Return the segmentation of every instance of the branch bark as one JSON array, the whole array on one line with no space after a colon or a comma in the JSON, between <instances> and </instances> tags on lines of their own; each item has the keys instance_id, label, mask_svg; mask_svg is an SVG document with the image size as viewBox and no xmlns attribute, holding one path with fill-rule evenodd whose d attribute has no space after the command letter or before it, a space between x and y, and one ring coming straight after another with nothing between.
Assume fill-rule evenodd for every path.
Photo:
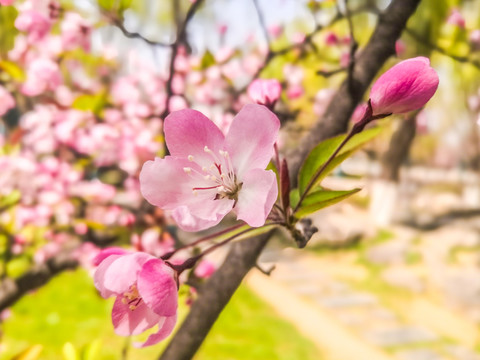
<instances>
[{"instance_id":1,"label":"branch bark","mask_svg":"<svg viewBox=\"0 0 480 360\"><path fill-rule=\"evenodd\" d=\"M229 252L227 261L219 268L205 285L200 289L199 298L192 306L190 312L173 339L169 344L161 356L162 360L171 360L192 359L201 344L221 312L227 304L245 275L251 268L255 266L257 259L271 235L272 231L271 232L249 239L236 243Z\"/></svg>"},{"instance_id":2,"label":"branch bark","mask_svg":"<svg viewBox=\"0 0 480 360\"><path fill-rule=\"evenodd\" d=\"M405 26L408 19L415 11L421 0L393 0L388 8L380 14L377 26L369 42L356 62L353 70L350 90L348 84L348 79L344 81L327 109L323 118L317 123L296 152L289 154L288 158L294 187L296 184L296 176L303 160L315 145L322 140L346 131L352 113L376 74L381 68L386 60L395 53L395 44ZM198 299L193 305L186 319L161 356L159 360L187 360L191 359L200 346L215 321L241 282L243 278L254 265L269 238L268 234L258 238L254 238L234 244L224 263L206 284Z\"/></svg>"},{"instance_id":3,"label":"branch bark","mask_svg":"<svg viewBox=\"0 0 480 360\"><path fill-rule=\"evenodd\" d=\"M14 304L18 300L27 293L44 285L50 281L53 277L63 271L76 268L79 262L72 257L71 251L65 251L51 258L44 263L33 268L18 278L14 279L9 278L5 278L0 285L0 312Z\"/></svg>"}]
</instances>

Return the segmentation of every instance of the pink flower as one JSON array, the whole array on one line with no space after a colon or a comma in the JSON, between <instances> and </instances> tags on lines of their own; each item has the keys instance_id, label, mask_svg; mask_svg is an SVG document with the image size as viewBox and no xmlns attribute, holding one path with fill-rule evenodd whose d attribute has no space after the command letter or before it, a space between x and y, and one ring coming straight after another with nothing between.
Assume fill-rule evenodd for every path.
<instances>
[{"instance_id":1,"label":"pink flower","mask_svg":"<svg viewBox=\"0 0 480 360\"><path fill-rule=\"evenodd\" d=\"M113 252L101 262L94 275L94 282L102 297L107 298L111 296L117 296L112 311L112 321L117 334L123 336L137 335L158 324L159 329L157 333L151 334L144 343L134 343L138 348L155 344L164 339L171 333L175 325L177 316L177 287L174 270L161 260L143 252L123 254Z\"/></svg>"},{"instance_id":2,"label":"pink flower","mask_svg":"<svg viewBox=\"0 0 480 360\"><path fill-rule=\"evenodd\" d=\"M165 137L171 156L146 162L140 174L141 193L150 203L172 212L173 217L181 228L188 231L197 231L217 225L225 215L233 209L239 219L254 227L263 226L277 197L278 192L275 174L271 171L264 170L270 161L280 125L278 118L264 106L251 104L245 106L234 119L226 136L209 119L199 112L189 109L173 113L166 118L164 123Z\"/></svg>"},{"instance_id":3,"label":"pink flower","mask_svg":"<svg viewBox=\"0 0 480 360\"><path fill-rule=\"evenodd\" d=\"M0 116L2 116L8 112L8 110L9 110L15 107L15 101L11 94L2 86L0 84Z\"/></svg>"},{"instance_id":4,"label":"pink flower","mask_svg":"<svg viewBox=\"0 0 480 360\"><path fill-rule=\"evenodd\" d=\"M31 42L36 42L41 39L49 32L51 24L50 20L42 14L37 11L33 10L28 10L19 14L15 20L15 27L19 30L28 33L28 40Z\"/></svg>"},{"instance_id":5,"label":"pink flower","mask_svg":"<svg viewBox=\"0 0 480 360\"><path fill-rule=\"evenodd\" d=\"M454 8L455 9L452 9L446 21L447 23L458 27L464 29L465 27L465 20L461 13L460 14L459 10Z\"/></svg>"},{"instance_id":6,"label":"pink flower","mask_svg":"<svg viewBox=\"0 0 480 360\"><path fill-rule=\"evenodd\" d=\"M430 65L429 59L424 57L417 57L411 59L405 60L397 64L380 76L371 89L370 97L373 113L373 115L395 113L404 113L418 109L425 105L434 94L438 86L439 80L437 73Z\"/></svg>"},{"instance_id":7,"label":"pink flower","mask_svg":"<svg viewBox=\"0 0 480 360\"><path fill-rule=\"evenodd\" d=\"M216 271L216 267L215 264L208 260L203 260L195 267L194 274L199 278L208 278Z\"/></svg>"},{"instance_id":8,"label":"pink flower","mask_svg":"<svg viewBox=\"0 0 480 360\"><path fill-rule=\"evenodd\" d=\"M24 95L31 96L35 96L39 95L47 90L55 90L62 82L62 76L59 67L57 63L47 58L36 58L29 65L27 73L27 80L23 85L21 90Z\"/></svg>"},{"instance_id":9,"label":"pink flower","mask_svg":"<svg viewBox=\"0 0 480 360\"><path fill-rule=\"evenodd\" d=\"M0 0L0 5L4 6L8 6L12 4L13 4L14 0Z\"/></svg>"},{"instance_id":10,"label":"pink flower","mask_svg":"<svg viewBox=\"0 0 480 360\"><path fill-rule=\"evenodd\" d=\"M250 98L258 104L266 106L270 108L273 107L276 102L279 98L282 90L281 85L279 81L275 79L255 79L248 87L247 92Z\"/></svg>"}]
</instances>

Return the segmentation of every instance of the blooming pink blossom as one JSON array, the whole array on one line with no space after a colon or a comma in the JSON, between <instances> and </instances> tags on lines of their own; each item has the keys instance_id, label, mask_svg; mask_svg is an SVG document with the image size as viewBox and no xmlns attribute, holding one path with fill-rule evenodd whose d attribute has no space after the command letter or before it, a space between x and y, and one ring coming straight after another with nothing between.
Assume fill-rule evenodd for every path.
<instances>
[{"instance_id":1,"label":"blooming pink blossom","mask_svg":"<svg viewBox=\"0 0 480 360\"><path fill-rule=\"evenodd\" d=\"M270 108L274 105L279 98L282 90L281 85L279 81L275 79L255 79L248 87L247 92L250 98L258 104L264 105Z\"/></svg>"},{"instance_id":2,"label":"blooming pink blossom","mask_svg":"<svg viewBox=\"0 0 480 360\"><path fill-rule=\"evenodd\" d=\"M116 334L124 336L137 335L158 324L158 332L150 335L145 343L135 343L139 347L153 345L166 338L172 331L176 323L177 301L177 287L174 270L161 260L150 255L142 252L124 254L113 251L101 262L94 275L94 282L102 297L107 298L111 296L117 296L112 311L112 320ZM104 256L101 252L97 257Z\"/></svg>"},{"instance_id":3,"label":"blooming pink blossom","mask_svg":"<svg viewBox=\"0 0 480 360\"><path fill-rule=\"evenodd\" d=\"M218 224L225 215L233 209L239 219L255 227L263 225L277 197L278 190L275 174L271 171L264 170L271 158L280 125L278 118L264 106L251 104L245 106L234 119L226 136L207 118L199 112L188 109L173 113L166 118L164 123L165 137L171 156L146 162L140 174L141 193L150 203L172 212L173 217L181 228L188 231L198 231Z\"/></svg>"},{"instance_id":4,"label":"blooming pink blossom","mask_svg":"<svg viewBox=\"0 0 480 360\"><path fill-rule=\"evenodd\" d=\"M373 115L395 113L404 113L418 109L425 105L434 94L438 86L439 80L437 73L430 65L429 59L424 57L417 57L411 59L405 60L397 64L380 76L371 89L370 97L373 113Z\"/></svg>"},{"instance_id":5,"label":"blooming pink blossom","mask_svg":"<svg viewBox=\"0 0 480 360\"><path fill-rule=\"evenodd\" d=\"M7 111L15 107L15 101L13 97L4 87L0 85L0 116L2 116L7 113Z\"/></svg>"}]
</instances>

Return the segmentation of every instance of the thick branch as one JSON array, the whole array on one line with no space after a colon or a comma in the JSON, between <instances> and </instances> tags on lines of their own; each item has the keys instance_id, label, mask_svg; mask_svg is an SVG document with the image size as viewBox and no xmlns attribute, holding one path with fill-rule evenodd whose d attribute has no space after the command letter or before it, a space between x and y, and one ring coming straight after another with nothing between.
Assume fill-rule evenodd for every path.
<instances>
[{"instance_id":1,"label":"thick branch","mask_svg":"<svg viewBox=\"0 0 480 360\"><path fill-rule=\"evenodd\" d=\"M301 146L300 151L289 156L289 165L291 169L291 174L297 174L303 160L311 149L321 140L346 131L351 114L363 95L376 73L380 70L387 58L395 52L395 43L404 28L409 17L415 12L420 0L393 0L391 4L380 17L377 27L368 44L356 62L353 74L353 91L349 93L346 81L340 88L327 110L322 121L318 123L307 137L307 142ZM209 281L205 284L204 288L181 327L170 343L160 359L165 360L190 360L204 339L223 308L233 294L243 278L255 264L268 238L266 235L261 237L243 241L234 245L222 266Z\"/></svg>"},{"instance_id":2,"label":"thick branch","mask_svg":"<svg viewBox=\"0 0 480 360\"><path fill-rule=\"evenodd\" d=\"M204 286L200 289L199 300L194 303L187 317L175 336L161 356L160 360L185 360L192 359L194 355L202 343L205 337L223 309L226 305L248 271L255 266L257 259L267 242L272 232L266 234L236 243L232 248L228 256L228 260L221 266Z\"/></svg>"},{"instance_id":3,"label":"thick branch","mask_svg":"<svg viewBox=\"0 0 480 360\"><path fill-rule=\"evenodd\" d=\"M72 256L71 251L65 251L51 258L44 263L34 267L23 275L16 279L5 278L0 285L0 311L4 310L12 305L23 296L27 293L46 284L52 277L65 270L77 268L78 262Z\"/></svg>"}]
</instances>

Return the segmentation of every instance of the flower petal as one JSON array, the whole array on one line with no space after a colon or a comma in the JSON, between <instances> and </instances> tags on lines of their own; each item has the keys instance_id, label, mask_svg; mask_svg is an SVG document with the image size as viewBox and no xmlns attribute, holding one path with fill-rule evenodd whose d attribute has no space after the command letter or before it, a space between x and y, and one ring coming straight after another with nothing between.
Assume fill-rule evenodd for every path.
<instances>
[{"instance_id":1,"label":"flower petal","mask_svg":"<svg viewBox=\"0 0 480 360\"><path fill-rule=\"evenodd\" d=\"M112 255L106 258L98 267L95 274L95 286L101 291L101 295L121 294L129 290L130 286L136 283L138 273L146 262L154 257L146 253L137 252L132 254L124 255Z\"/></svg>"},{"instance_id":2,"label":"flower petal","mask_svg":"<svg viewBox=\"0 0 480 360\"><path fill-rule=\"evenodd\" d=\"M212 163L212 159L210 155L204 151L204 147L207 146L218 155L218 151L223 149L224 141L224 136L220 129L209 119L200 112L190 109L183 109L185 110L176 111L167 116L164 123L165 139L170 153L174 156L186 158L190 155L194 156L195 162L201 166L208 166Z\"/></svg>"},{"instance_id":3,"label":"flower petal","mask_svg":"<svg viewBox=\"0 0 480 360\"><path fill-rule=\"evenodd\" d=\"M237 215L237 218L244 221L251 226L256 227L263 226L278 196L278 190L276 177L274 172L258 169L254 169L245 174L241 191L240 190L237 204L234 209Z\"/></svg>"},{"instance_id":4,"label":"flower petal","mask_svg":"<svg viewBox=\"0 0 480 360\"><path fill-rule=\"evenodd\" d=\"M155 312L158 316L173 316L177 310L177 298L178 298L176 282L174 279L174 274L172 269L161 260L156 258L150 260L144 264L137 278L137 286L139 293L145 304Z\"/></svg>"},{"instance_id":5,"label":"flower petal","mask_svg":"<svg viewBox=\"0 0 480 360\"><path fill-rule=\"evenodd\" d=\"M119 295L115 302L112 311L112 321L116 334L123 336L137 335L154 326L163 318L155 313L143 302L140 302L134 310L130 310L128 303L124 304Z\"/></svg>"},{"instance_id":6,"label":"flower petal","mask_svg":"<svg viewBox=\"0 0 480 360\"><path fill-rule=\"evenodd\" d=\"M118 247L110 247L104 249L98 253L92 261L92 263L96 266L98 266L101 262L107 258L112 255L124 255L129 253L126 249Z\"/></svg>"},{"instance_id":7,"label":"flower petal","mask_svg":"<svg viewBox=\"0 0 480 360\"><path fill-rule=\"evenodd\" d=\"M225 148L228 152L230 156L238 178L243 180L243 176L248 170L258 168L265 169L269 162L273 154L273 146L277 138L278 132L280 127L280 123L277 117L263 105L250 104L244 106L234 119L225 140Z\"/></svg>"},{"instance_id":8,"label":"flower petal","mask_svg":"<svg viewBox=\"0 0 480 360\"><path fill-rule=\"evenodd\" d=\"M164 318L164 320L159 323L159 328L158 332L151 335L148 338L142 345L142 343L134 342L133 345L138 348L144 347L148 346L153 345L163 340L170 335L174 328L177 320L177 315L172 315L174 316Z\"/></svg>"},{"instance_id":9,"label":"flower petal","mask_svg":"<svg viewBox=\"0 0 480 360\"><path fill-rule=\"evenodd\" d=\"M179 206L173 211L172 215L178 226L185 231L200 231L215 226L222 220L224 216L232 210L235 200L223 199L221 200L209 200L205 202L198 202L193 206Z\"/></svg>"}]
</instances>

